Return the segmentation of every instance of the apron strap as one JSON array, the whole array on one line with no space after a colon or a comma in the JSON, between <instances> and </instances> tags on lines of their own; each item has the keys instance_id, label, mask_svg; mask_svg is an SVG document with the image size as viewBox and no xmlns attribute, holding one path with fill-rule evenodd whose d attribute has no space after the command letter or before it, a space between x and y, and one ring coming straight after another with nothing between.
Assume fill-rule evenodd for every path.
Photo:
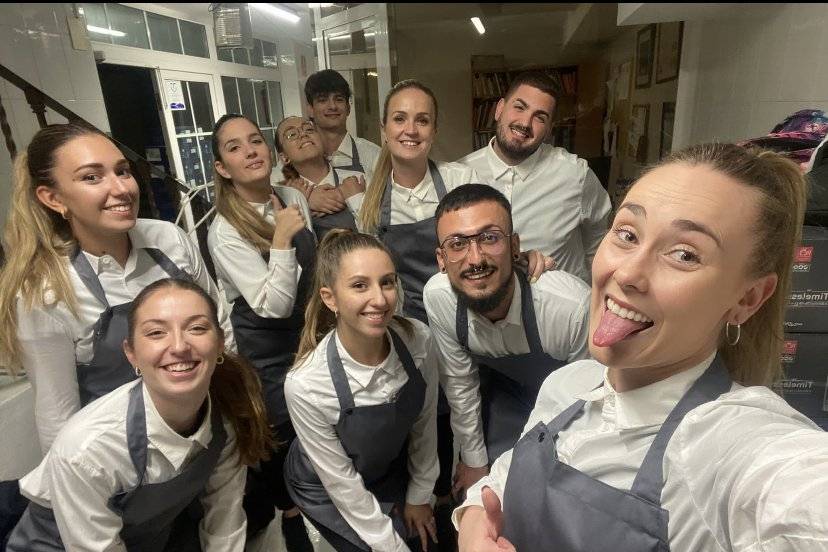
<instances>
[{"instance_id":1,"label":"apron strap","mask_svg":"<svg viewBox=\"0 0 828 552\"><path fill-rule=\"evenodd\" d=\"M71 262L77 273L85 286L94 297L108 309L110 305L107 300L102 286L88 259L82 252L81 247L76 247L71 256Z\"/></svg>"},{"instance_id":2,"label":"apron strap","mask_svg":"<svg viewBox=\"0 0 828 552\"><path fill-rule=\"evenodd\" d=\"M693 385L677 404L662 425L637 474L631 489L632 493L656 505L661 505L661 495L664 484L663 475L663 459L666 448L672 436L686 414L696 407L716 399L722 394L728 392L732 385L731 379L718 354L711 365Z\"/></svg>"},{"instance_id":3,"label":"apron strap","mask_svg":"<svg viewBox=\"0 0 828 552\"><path fill-rule=\"evenodd\" d=\"M397 333L390 327L388 327L394 349L401 361L409 379L413 379L416 375L417 369L413 359L404 343Z\"/></svg>"},{"instance_id":4,"label":"apron strap","mask_svg":"<svg viewBox=\"0 0 828 552\"><path fill-rule=\"evenodd\" d=\"M139 487L143 481L147 462L147 449L148 441L146 429L146 414L143 393L143 380L130 390L126 424L126 434L129 453L138 478L133 490Z\"/></svg>"},{"instance_id":5,"label":"apron strap","mask_svg":"<svg viewBox=\"0 0 828 552\"><path fill-rule=\"evenodd\" d=\"M364 174L364 169L361 162L355 140L352 136L348 135L351 139L352 145L352 169L353 169Z\"/></svg>"},{"instance_id":6,"label":"apron strap","mask_svg":"<svg viewBox=\"0 0 828 552\"><path fill-rule=\"evenodd\" d=\"M389 173L386 184L381 203L380 222L380 227L386 227L390 226L391 215L392 183L391 174ZM447 194L444 181L435 163L430 159L428 159L428 165L429 171L438 199L441 200Z\"/></svg>"},{"instance_id":7,"label":"apron strap","mask_svg":"<svg viewBox=\"0 0 828 552\"><path fill-rule=\"evenodd\" d=\"M170 260L168 256L159 249L153 248L144 248L147 253L169 276L173 278L191 281L193 280L192 276L182 270Z\"/></svg>"},{"instance_id":8,"label":"apron strap","mask_svg":"<svg viewBox=\"0 0 828 552\"><path fill-rule=\"evenodd\" d=\"M430 173L438 198L438 200L442 200L446 193L446 188L442 177L435 163L430 159L428 159L428 164Z\"/></svg>"},{"instance_id":9,"label":"apron strap","mask_svg":"<svg viewBox=\"0 0 828 552\"><path fill-rule=\"evenodd\" d=\"M335 168L331 165L328 166L330 166L330 170L332 173L333 180L334 182L334 186L338 188L340 185L340 180L337 172Z\"/></svg>"},{"instance_id":10,"label":"apron strap","mask_svg":"<svg viewBox=\"0 0 828 552\"><path fill-rule=\"evenodd\" d=\"M344 370L341 359L336 346L336 332L334 331L331 336L328 343L326 353L329 370L340 405L341 411L345 411L355 408L354 399L347 380L347 376Z\"/></svg>"},{"instance_id":11,"label":"apron strap","mask_svg":"<svg viewBox=\"0 0 828 552\"><path fill-rule=\"evenodd\" d=\"M554 438L582 414L584 405L587 403L584 399L579 399L560 413L546 425L547 430Z\"/></svg>"},{"instance_id":12,"label":"apron strap","mask_svg":"<svg viewBox=\"0 0 828 552\"><path fill-rule=\"evenodd\" d=\"M513 271L514 277L518 280L521 293L521 312L525 335L531 353L543 353L533 302L531 287L521 271ZM455 322L455 329L458 341L462 348L468 351L468 306L464 299L458 295Z\"/></svg>"}]
</instances>

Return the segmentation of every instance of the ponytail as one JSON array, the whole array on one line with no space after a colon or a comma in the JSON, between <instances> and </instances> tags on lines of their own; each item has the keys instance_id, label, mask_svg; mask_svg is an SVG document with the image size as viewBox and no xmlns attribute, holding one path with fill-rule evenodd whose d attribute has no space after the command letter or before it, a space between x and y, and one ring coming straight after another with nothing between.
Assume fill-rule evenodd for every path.
<instances>
[{"instance_id":1,"label":"ponytail","mask_svg":"<svg viewBox=\"0 0 828 552\"><path fill-rule=\"evenodd\" d=\"M369 234L357 233L347 229L334 229L327 233L318 247L316 270L314 274L313 285L308 300L305 313L305 323L301 336L294 368L312 353L327 334L336 327L337 320L334 314L322 301L320 291L324 287L332 288L336 279L342 257L351 252L361 249L375 249L385 252L391 259L391 254L382 242ZM413 332L413 325L403 317L395 316L394 318L409 335Z\"/></svg>"},{"instance_id":2,"label":"ponytail","mask_svg":"<svg viewBox=\"0 0 828 552\"><path fill-rule=\"evenodd\" d=\"M239 356L224 352L224 363L216 364L210 383L210 396L223 416L229 420L235 432L240 459L245 465L252 465L261 460L266 460L274 442L268 423L262 395L261 383L256 373L249 363ZM218 318L217 306L211 297L198 285L190 281L171 278L166 278L157 281L144 288L135 298L128 318L128 339L130 346L134 348L134 338L136 314L139 309L154 292L165 289L190 291L201 297L209 307L211 324L216 331L217 339L223 341L224 337Z\"/></svg>"}]
</instances>

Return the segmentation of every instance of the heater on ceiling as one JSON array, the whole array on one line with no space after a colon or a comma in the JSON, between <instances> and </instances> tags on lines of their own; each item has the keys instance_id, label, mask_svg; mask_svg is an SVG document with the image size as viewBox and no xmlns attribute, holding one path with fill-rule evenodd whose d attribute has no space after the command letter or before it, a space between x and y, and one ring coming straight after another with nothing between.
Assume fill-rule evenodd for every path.
<instances>
[{"instance_id":1,"label":"heater on ceiling","mask_svg":"<svg viewBox=\"0 0 828 552\"><path fill-rule=\"evenodd\" d=\"M213 16L216 48L241 48L254 49L254 43L251 18L249 5L245 3L220 3L211 5Z\"/></svg>"}]
</instances>

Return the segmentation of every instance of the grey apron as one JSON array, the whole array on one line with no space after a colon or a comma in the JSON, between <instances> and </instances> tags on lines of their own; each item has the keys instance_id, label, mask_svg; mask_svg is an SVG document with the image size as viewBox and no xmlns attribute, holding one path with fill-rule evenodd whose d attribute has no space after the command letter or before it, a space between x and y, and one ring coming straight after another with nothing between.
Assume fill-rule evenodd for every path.
<instances>
[{"instance_id":1,"label":"grey apron","mask_svg":"<svg viewBox=\"0 0 828 552\"><path fill-rule=\"evenodd\" d=\"M404 314L427 323L427 317L423 301L423 289L426 282L439 271L434 250L438 247L436 231L436 222L434 216L414 223L391 225L392 184L390 174L383 195L378 236L393 254L396 267L401 279L404 292ZM447 194L444 182L434 162L428 159L429 170L439 201Z\"/></svg>"},{"instance_id":2,"label":"grey apron","mask_svg":"<svg viewBox=\"0 0 828 552\"><path fill-rule=\"evenodd\" d=\"M109 499L107 506L124 520L120 536L129 552L155 552L164 550L172 552L197 551L201 549L196 524L184 509L200 510L199 497L217 465L227 438L217 404L213 404L211 420L212 437L208 448L202 451L175 477L162 483L143 484L147 460L146 414L141 383L130 390L127 418L127 443L131 459L139 478L133 488L118 493ZM32 502L10 538L6 552L51 552L64 550L53 511Z\"/></svg>"},{"instance_id":3,"label":"grey apron","mask_svg":"<svg viewBox=\"0 0 828 552\"><path fill-rule=\"evenodd\" d=\"M84 406L137 377L123 351L123 342L127 335L127 319L132 306L132 301L114 306L110 306L101 283L85 255L77 248L71 258L71 262L82 281L91 294L105 307L93 329L93 358L87 363L76 364L77 378L81 405ZM191 280L191 277L179 268L159 249L147 248L143 250L172 278Z\"/></svg>"},{"instance_id":4,"label":"grey apron","mask_svg":"<svg viewBox=\"0 0 828 552\"><path fill-rule=\"evenodd\" d=\"M364 174L366 173L360 159L355 140L352 136L349 136L351 140L352 146L352 153L351 157L352 161L351 165L347 166L344 165L336 167L345 170L357 172Z\"/></svg>"},{"instance_id":5,"label":"grey apron","mask_svg":"<svg viewBox=\"0 0 828 552\"><path fill-rule=\"evenodd\" d=\"M409 478L407 468L408 453L407 448L408 435L424 404L426 385L409 352L397 334L389 328L393 347L400 359L408 377L407 381L400 390L395 401L384 404L356 407L336 344L336 337L332 334L327 347L327 362L341 408L339 420L335 427L339 440L364 482L367 490L375 495L384 514L390 515L393 507L404 503ZM331 500L297 438L292 444L285 465L285 476L291 496L303 513L353 544L366 550L371 549L347 523ZM395 529L405 539L407 535L401 518L398 514L394 520Z\"/></svg>"},{"instance_id":6,"label":"grey apron","mask_svg":"<svg viewBox=\"0 0 828 552\"><path fill-rule=\"evenodd\" d=\"M666 419L650 447L629 491L620 490L595 479L558 460L555 444L558 434L582 413L586 401L578 400L546 425L539 423L522 437L515 447L506 483L503 505L504 521L503 534L519 550L536 550L541 542L544 549L559 552L669 552L668 512L660 506L663 486L663 458L668 442L686 413L729 392L732 382L718 355L711 365L680 400Z\"/></svg>"},{"instance_id":7,"label":"grey apron","mask_svg":"<svg viewBox=\"0 0 828 552\"><path fill-rule=\"evenodd\" d=\"M305 306L312 283L316 259L316 243L312 232L305 227L292 238L291 243L296 251L296 258L302 270L291 315L286 318L265 318L256 314L241 294L234 301L230 317L238 349L255 367L261 380L269 424L280 425L289 421L289 417L284 396L284 379L294 360L305 319ZM269 251L263 254L265 262L269 262Z\"/></svg>"},{"instance_id":8,"label":"grey apron","mask_svg":"<svg viewBox=\"0 0 828 552\"><path fill-rule=\"evenodd\" d=\"M347 205L341 211L312 219L314 231L319 241L320 242L329 231L336 228L349 229L355 232L357 231L355 219ZM336 168L331 166L334 182L334 186L338 188L340 185L340 180ZM359 161L357 156L357 162Z\"/></svg>"},{"instance_id":9,"label":"grey apron","mask_svg":"<svg viewBox=\"0 0 828 552\"><path fill-rule=\"evenodd\" d=\"M456 331L459 343L470 355L479 368L480 377L481 409L484 433L489 462L493 463L501 454L514 447L534 406L541 384L551 372L567 363L544 352L541 342L535 314L531 287L522 271L514 271L515 277L519 283L521 295L521 313L523 325L530 352L496 357L474 353L468 347L468 313L465 301L458 295L456 314Z\"/></svg>"}]
</instances>

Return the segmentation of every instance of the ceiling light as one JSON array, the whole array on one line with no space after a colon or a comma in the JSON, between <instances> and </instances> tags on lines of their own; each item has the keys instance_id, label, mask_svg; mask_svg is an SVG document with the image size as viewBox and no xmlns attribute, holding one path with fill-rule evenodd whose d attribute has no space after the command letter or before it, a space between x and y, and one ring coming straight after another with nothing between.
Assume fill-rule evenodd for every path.
<instances>
[{"instance_id":1,"label":"ceiling light","mask_svg":"<svg viewBox=\"0 0 828 552\"><path fill-rule=\"evenodd\" d=\"M378 73L375 71L368 71L367 74L367 76L372 77L378 77Z\"/></svg>"},{"instance_id":2,"label":"ceiling light","mask_svg":"<svg viewBox=\"0 0 828 552\"><path fill-rule=\"evenodd\" d=\"M295 24L300 21L301 18L295 13L291 11L281 7L266 3L254 3L249 5L256 7L260 11Z\"/></svg>"},{"instance_id":3,"label":"ceiling light","mask_svg":"<svg viewBox=\"0 0 828 552\"><path fill-rule=\"evenodd\" d=\"M315 8L328 8L333 6L335 4L331 3L308 3L308 8L312 9Z\"/></svg>"},{"instance_id":4,"label":"ceiling light","mask_svg":"<svg viewBox=\"0 0 828 552\"><path fill-rule=\"evenodd\" d=\"M477 31L481 35L485 33L485 28L482 23L479 17L471 17L470 19Z\"/></svg>"},{"instance_id":5,"label":"ceiling light","mask_svg":"<svg viewBox=\"0 0 828 552\"><path fill-rule=\"evenodd\" d=\"M99 27L91 25L87 25L86 28L90 31L98 34L102 34L111 36L116 37L123 37L127 34L121 31L113 30L106 28Z\"/></svg>"}]
</instances>

